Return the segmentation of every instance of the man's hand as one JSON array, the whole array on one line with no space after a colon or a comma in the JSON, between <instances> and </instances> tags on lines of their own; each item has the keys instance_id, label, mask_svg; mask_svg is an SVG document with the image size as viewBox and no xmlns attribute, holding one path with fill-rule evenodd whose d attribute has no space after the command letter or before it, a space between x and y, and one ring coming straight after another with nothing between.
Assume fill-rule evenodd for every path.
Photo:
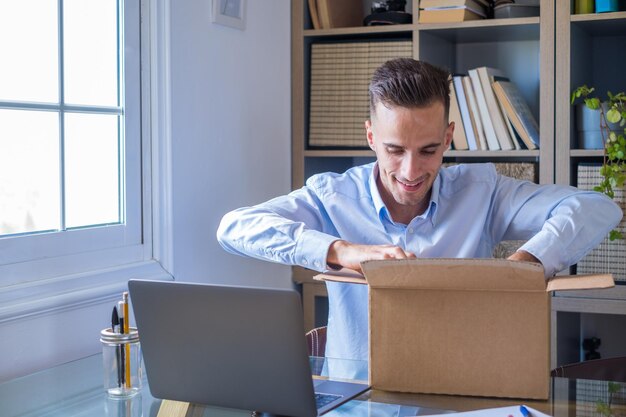
<instances>
[{"instance_id":1,"label":"man's hand","mask_svg":"<svg viewBox=\"0 0 626 417\"><path fill-rule=\"evenodd\" d=\"M360 263L369 260L396 259L415 259L416 257L413 253L407 252L398 246L390 245L367 245L353 244L343 240L337 240L331 244L327 257L327 264L332 268L348 268L362 273Z\"/></svg>"},{"instance_id":2,"label":"man's hand","mask_svg":"<svg viewBox=\"0 0 626 417\"><path fill-rule=\"evenodd\" d=\"M517 251L507 258L509 260L518 261L522 261L536 263L541 265L541 262L534 256L528 252L522 250L518 251Z\"/></svg>"}]
</instances>

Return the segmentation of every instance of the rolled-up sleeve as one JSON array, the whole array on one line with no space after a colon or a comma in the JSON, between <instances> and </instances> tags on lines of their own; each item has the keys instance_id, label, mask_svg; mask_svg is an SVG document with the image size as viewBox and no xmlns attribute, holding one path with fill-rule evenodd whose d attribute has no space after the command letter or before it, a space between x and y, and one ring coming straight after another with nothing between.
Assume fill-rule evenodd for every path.
<instances>
[{"instance_id":1,"label":"rolled-up sleeve","mask_svg":"<svg viewBox=\"0 0 626 417\"><path fill-rule=\"evenodd\" d=\"M542 262L546 276L552 276L571 265L576 263L603 240L613 228L618 225L623 215L621 208L613 201L601 193L590 191L582 191L570 186L549 185L539 186L535 184L509 181L504 176L501 180L499 208L501 212L499 216L506 217L507 230L503 239L526 239L527 241L520 249L530 253Z\"/></svg>"},{"instance_id":2,"label":"rolled-up sleeve","mask_svg":"<svg viewBox=\"0 0 626 417\"><path fill-rule=\"evenodd\" d=\"M289 265L296 265L322 272L328 269L326 263L328 250L331 244L339 238L332 233L332 227L321 203L312 189L304 187L289 194L252 207L241 208L227 213L222 219L217 231L218 242L228 252Z\"/></svg>"}]
</instances>

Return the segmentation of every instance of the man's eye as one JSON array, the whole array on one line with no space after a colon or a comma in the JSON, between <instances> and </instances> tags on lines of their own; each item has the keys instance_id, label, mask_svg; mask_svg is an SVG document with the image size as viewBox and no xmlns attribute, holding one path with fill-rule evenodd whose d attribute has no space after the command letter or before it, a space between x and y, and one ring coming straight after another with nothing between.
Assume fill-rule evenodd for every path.
<instances>
[{"instance_id":1,"label":"man's eye","mask_svg":"<svg viewBox=\"0 0 626 417\"><path fill-rule=\"evenodd\" d=\"M423 153L421 154L426 155L433 155L437 152L433 150L425 150L421 152Z\"/></svg>"},{"instance_id":2,"label":"man's eye","mask_svg":"<svg viewBox=\"0 0 626 417\"><path fill-rule=\"evenodd\" d=\"M402 153L402 151L401 149L393 148L387 148L387 153L394 155L397 155Z\"/></svg>"}]
</instances>

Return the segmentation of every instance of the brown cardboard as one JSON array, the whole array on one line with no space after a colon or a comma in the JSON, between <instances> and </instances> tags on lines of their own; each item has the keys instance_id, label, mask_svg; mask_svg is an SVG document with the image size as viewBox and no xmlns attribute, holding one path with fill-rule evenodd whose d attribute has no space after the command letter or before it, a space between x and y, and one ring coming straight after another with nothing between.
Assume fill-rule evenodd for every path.
<instances>
[{"instance_id":1,"label":"brown cardboard","mask_svg":"<svg viewBox=\"0 0 626 417\"><path fill-rule=\"evenodd\" d=\"M605 288L614 286L612 275L598 275L557 277L546 282L542 265L498 259L415 259L401 260L367 261L362 264L365 280L353 271L345 278L345 271L317 275L316 279L369 284L370 355L369 375L372 388L389 391L522 398L547 399L549 394L550 322L550 290Z\"/></svg>"}]
</instances>

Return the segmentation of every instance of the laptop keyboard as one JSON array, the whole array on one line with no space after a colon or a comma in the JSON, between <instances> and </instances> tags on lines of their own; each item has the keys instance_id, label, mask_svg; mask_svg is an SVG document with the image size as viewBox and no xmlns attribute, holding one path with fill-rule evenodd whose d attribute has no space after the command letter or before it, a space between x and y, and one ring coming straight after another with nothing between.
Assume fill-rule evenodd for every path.
<instances>
[{"instance_id":1,"label":"laptop keyboard","mask_svg":"<svg viewBox=\"0 0 626 417\"><path fill-rule=\"evenodd\" d=\"M317 409L319 409L336 400L342 397L341 395L330 394L320 393L315 393L315 397Z\"/></svg>"}]
</instances>

